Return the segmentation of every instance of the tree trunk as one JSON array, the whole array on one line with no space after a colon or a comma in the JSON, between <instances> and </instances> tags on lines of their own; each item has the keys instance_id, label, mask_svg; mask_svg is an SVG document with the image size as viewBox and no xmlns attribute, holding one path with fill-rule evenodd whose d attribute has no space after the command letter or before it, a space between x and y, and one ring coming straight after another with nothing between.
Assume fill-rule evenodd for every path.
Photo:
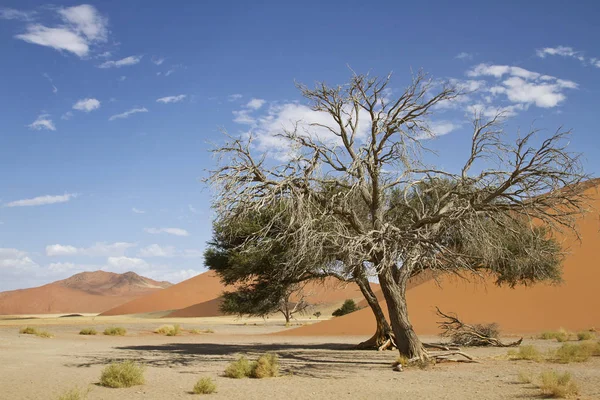
<instances>
[{"instance_id":1,"label":"tree trunk","mask_svg":"<svg viewBox=\"0 0 600 400\"><path fill-rule=\"evenodd\" d=\"M405 294L407 281L409 277L408 268L400 269L395 279L393 272L396 266L382 266L378 275L380 283L386 302L395 339L395 342L401 355L411 359L417 358L423 360L427 360L427 354L420 340L414 331L412 326L409 320Z\"/></svg>"},{"instance_id":2,"label":"tree trunk","mask_svg":"<svg viewBox=\"0 0 600 400\"><path fill-rule=\"evenodd\" d=\"M372 311L376 320L376 332L371 338L357 345L357 349L377 349L387 341L391 335L392 330L380 306L377 298L371 288L368 279L363 275L356 278L355 280Z\"/></svg>"}]
</instances>

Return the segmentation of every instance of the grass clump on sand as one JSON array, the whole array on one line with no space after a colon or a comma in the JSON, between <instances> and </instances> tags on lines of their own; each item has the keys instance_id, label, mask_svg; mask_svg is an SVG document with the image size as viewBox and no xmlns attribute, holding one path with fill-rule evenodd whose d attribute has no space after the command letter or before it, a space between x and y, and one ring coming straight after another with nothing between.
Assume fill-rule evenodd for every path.
<instances>
[{"instance_id":1,"label":"grass clump on sand","mask_svg":"<svg viewBox=\"0 0 600 400\"><path fill-rule=\"evenodd\" d=\"M557 331L547 331L540 334L539 338L545 340L550 340L554 339L558 341L559 342L564 342L569 340L571 336L572 335L563 328L561 328Z\"/></svg>"},{"instance_id":2,"label":"grass clump on sand","mask_svg":"<svg viewBox=\"0 0 600 400\"><path fill-rule=\"evenodd\" d=\"M90 388L84 389L75 388L69 390L65 392L56 399L58 400L85 400L91 389Z\"/></svg>"},{"instance_id":3,"label":"grass clump on sand","mask_svg":"<svg viewBox=\"0 0 600 400\"><path fill-rule=\"evenodd\" d=\"M277 355L272 353L266 353L268 354L261 355L256 362L252 364L252 368L251 370L250 377L258 379L266 378L271 377L275 377L279 375L279 360Z\"/></svg>"},{"instance_id":4,"label":"grass clump on sand","mask_svg":"<svg viewBox=\"0 0 600 400\"><path fill-rule=\"evenodd\" d=\"M163 325L156 329L154 332L160 334L168 336L176 336L180 334L181 332L181 328L179 324L174 324L176 325Z\"/></svg>"},{"instance_id":5,"label":"grass clump on sand","mask_svg":"<svg viewBox=\"0 0 600 400\"><path fill-rule=\"evenodd\" d=\"M595 335L593 332L589 331L580 331L582 332L578 332L577 335L579 341L590 340L595 339Z\"/></svg>"},{"instance_id":6,"label":"grass clump on sand","mask_svg":"<svg viewBox=\"0 0 600 400\"><path fill-rule=\"evenodd\" d=\"M530 372L523 371L519 371L518 376L518 381L525 384L532 383L534 379L533 374Z\"/></svg>"},{"instance_id":7,"label":"grass clump on sand","mask_svg":"<svg viewBox=\"0 0 600 400\"><path fill-rule=\"evenodd\" d=\"M224 373L225 376L230 378L239 379L244 378L249 376L252 370L252 366L248 360L245 356L240 356L237 360L230 363L225 370Z\"/></svg>"},{"instance_id":8,"label":"grass clump on sand","mask_svg":"<svg viewBox=\"0 0 600 400\"><path fill-rule=\"evenodd\" d=\"M54 336L54 335L47 331L40 331L35 334L35 335L42 338L53 338Z\"/></svg>"},{"instance_id":9,"label":"grass clump on sand","mask_svg":"<svg viewBox=\"0 0 600 400\"><path fill-rule=\"evenodd\" d=\"M29 334L36 335L38 334L38 330L36 328L27 326L29 327L27 327L21 328L19 332L21 334Z\"/></svg>"},{"instance_id":10,"label":"grass clump on sand","mask_svg":"<svg viewBox=\"0 0 600 400\"><path fill-rule=\"evenodd\" d=\"M578 394L579 391L577 385L572 380L571 374L567 372L561 374L554 371L546 371L541 374L541 381L539 388L544 396L555 398L564 398Z\"/></svg>"},{"instance_id":11,"label":"grass clump on sand","mask_svg":"<svg viewBox=\"0 0 600 400\"><path fill-rule=\"evenodd\" d=\"M268 353L260 356L257 361L250 363L246 357L240 356L238 360L231 362L227 367L224 373L226 377L238 379L249 377L259 379L270 377L275 377L279 375L279 360L277 355L272 353Z\"/></svg>"},{"instance_id":12,"label":"grass clump on sand","mask_svg":"<svg viewBox=\"0 0 600 400\"><path fill-rule=\"evenodd\" d=\"M106 328L103 333L105 334L103 335L118 336L125 336L126 332L127 332L125 328L121 327L109 327L111 328Z\"/></svg>"},{"instance_id":13,"label":"grass clump on sand","mask_svg":"<svg viewBox=\"0 0 600 400\"><path fill-rule=\"evenodd\" d=\"M535 347L531 345L524 345L519 347L518 351L510 350L508 353L509 358L513 360L527 360L539 362L543 360L543 357L540 351Z\"/></svg>"},{"instance_id":14,"label":"grass clump on sand","mask_svg":"<svg viewBox=\"0 0 600 400\"><path fill-rule=\"evenodd\" d=\"M558 349L556 351L549 354L549 359L554 362L566 364L573 362L585 362L595 355L600 355L600 344L590 343L573 344L565 343Z\"/></svg>"},{"instance_id":15,"label":"grass clump on sand","mask_svg":"<svg viewBox=\"0 0 600 400\"><path fill-rule=\"evenodd\" d=\"M126 361L119 363L113 363L104 368L101 374L100 381L100 385L112 388L122 388L145 384L144 371L144 367L132 361Z\"/></svg>"},{"instance_id":16,"label":"grass clump on sand","mask_svg":"<svg viewBox=\"0 0 600 400\"><path fill-rule=\"evenodd\" d=\"M198 380L193 389L193 393L198 394L211 394L216 392L216 385L213 380L209 377L203 377Z\"/></svg>"},{"instance_id":17,"label":"grass clump on sand","mask_svg":"<svg viewBox=\"0 0 600 400\"><path fill-rule=\"evenodd\" d=\"M81 335L97 335L98 332L95 329L91 328L84 328L78 333Z\"/></svg>"},{"instance_id":18,"label":"grass clump on sand","mask_svg":"<svg viewBox=\"0 0 600 400\"><path fill-rule=\"evenodd\" d=\"M214 330L210 329L198 330L200 329L193 329L189 331L192 334L210 334L214 333Z\"/></svg>"}]
</instances>

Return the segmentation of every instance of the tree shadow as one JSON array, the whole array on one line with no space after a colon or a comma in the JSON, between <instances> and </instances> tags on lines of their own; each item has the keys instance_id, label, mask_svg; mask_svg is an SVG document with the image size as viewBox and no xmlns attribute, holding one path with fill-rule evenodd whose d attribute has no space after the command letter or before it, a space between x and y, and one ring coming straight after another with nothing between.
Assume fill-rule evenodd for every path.
<instances>
[{"instance_id":1,"label":"tree shadow","mask_svg":"<svg viewBox=\"0 0 600 400\"><path fill-rule=\"evenodd\" d=\"M201 372L208 372L216 369L224 370L227 363L232 361L242 354L252 360L257 358L261 354L268 352L275 353L279 356L282 375L289 374L319 378L329 378L343 376L354 373L359 374L366 368L374 368L389 369L391 352L378 352L370 350L355 350L353 345L335 343L315 344L268 344L262 343L240 344L206 343L169 343L157 345L137 345L117 347L113 348L118 354L113 351L98 355L80 356L81 361L67 365L80 368L96 365L104 365L111 362L129 360L133 359L148 366L174 368L192 367ZM183 369L180 373L190 373Z\"/></svg>"}]
</instances>

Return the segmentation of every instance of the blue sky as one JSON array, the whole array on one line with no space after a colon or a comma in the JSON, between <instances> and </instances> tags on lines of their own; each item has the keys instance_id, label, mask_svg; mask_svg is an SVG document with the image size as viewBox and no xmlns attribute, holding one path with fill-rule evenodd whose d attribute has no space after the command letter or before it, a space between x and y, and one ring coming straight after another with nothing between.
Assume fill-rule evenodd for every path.
<instances>
[{"instance_id":1,"label":"blue sky","mask_svg":"<svg viewBox=\"0 0 600 400\"><path fill-rule=\"evenodd\" d=\"M178 282L204 270L201 254L211 233L210 191L199 181L214 164L207 150L221 139L220 126L237 135L252 130L259 136L257 150L278 154L271 135L293 120L315 118L295 90L294 81L310 84L323 80L333 84L344 83L350 77L349 65L356 71L380 75L395 72L391 87L397 92L408 83L411 70L422 68L437 80L449 80L477 92L437 110L431 121L439 136L430 144L440 152L436 162L447 169L458 167L469 141L469 117L474 109L490 113L501 108L509 114L505 127L513 135L534 125L549 132L561 126L574 130L570 149L584 153L587 171L596 176L600 170L597 114L600 89L600 27L597 22L600 12L597 2L468 2L281 2L195 2L107 1L85 4L71 2L49 4L33 1L7 1L0 7L0 94L0 291L39 285L85 270L134 271L153 278Z\"/></svg>"}]
</instances>

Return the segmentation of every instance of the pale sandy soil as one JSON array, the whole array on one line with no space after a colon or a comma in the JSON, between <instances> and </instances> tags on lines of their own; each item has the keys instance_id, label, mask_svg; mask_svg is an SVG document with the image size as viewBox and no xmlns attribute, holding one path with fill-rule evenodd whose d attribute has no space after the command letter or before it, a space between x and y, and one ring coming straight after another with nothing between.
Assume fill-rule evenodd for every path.
<instances>
[{"instance_id":1,"label":"pale sandy soil","mask_svg":"<svg viewBox=\"0 0 600 400\"><path fill-rule=\"evenodd\" d=\"M265 325L262 319L202 318L175 321L126 317L85 317L76 318L42 318L31 320L0 319L0 399L53 399L69 388L92 386L88 399L153 399L194 398L190 391L199 377L208 376L214 378L219 392L208 397L214 399L405 399L539 399L537 390L533 386L516 383L518 371L530 371L536 374L547 369L571 372L581 389L583 399L600 399L600 357L581 364L558 365L506 360L506 349L467 349L469 353L477 357L482 364L442 364L428 370L410 369L401 373L392 371L390 365L396 357L396 352L354 351L349 348L365 337L306 337L261 335L285 329L280 321L270 320ZM242 353L252 359L265 351L275 352L281 357L282 377L259 380L247 379L237 380L223 377L222 373L228 363ZM112 361L133 359L146 365L146 385L127 389L109 389L96 385L102 368ZM180 322L185 329L213 329L216 333L171 337L159 336L151 332L161 324ZM109 326L124 326L129 330L126 337L81 336L77 333L83 327L93 327L100 331ZM52 340L17 333L20 326L38 326L56 335ZM554 341L525 340L543 349L560 346ZM439 341L434 337L425 337L429 341Z\"/></svg>"}]
</instances>

